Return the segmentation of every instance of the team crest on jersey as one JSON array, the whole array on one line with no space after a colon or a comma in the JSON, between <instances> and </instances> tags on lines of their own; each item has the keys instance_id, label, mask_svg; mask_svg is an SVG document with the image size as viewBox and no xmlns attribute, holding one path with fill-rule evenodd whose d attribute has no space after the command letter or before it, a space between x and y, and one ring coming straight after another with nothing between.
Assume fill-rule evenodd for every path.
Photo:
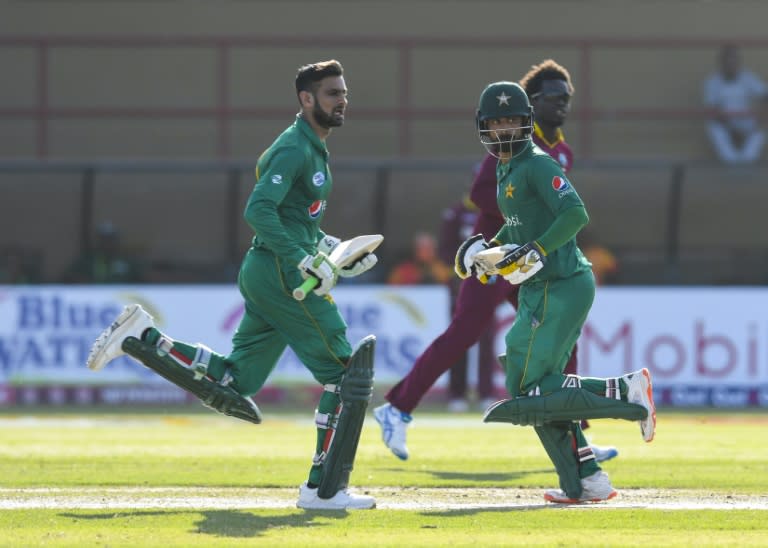
<instances>
[{"instance_id":1,"label":"team crest on jersey","mask_svg":"<svg viewBox=\"0 0 768 548\"><path fill-rule=\"evenodd\" d=\"M555 191L561 192L569 189L570 185L569 181L563 177L558 176L554 176L552 182L552 186Z\"/></svg>"},{"instance_id":2,"label":"team crest on jersey","mask_svg":"<svg viewBox=\"0 0 768 548\"><path fill-rule=\"evenodd\" d=\"M276 174L271 177L272 184L281 184L282 182L282 175L278 174Z\"/></svg>"},{"instance_id":3,"label":"team crest on jersey","mask_svg":"<svg viewBox=\"0 0 768 548\"><path fill-rule=\"evenodd\" d=\"M313 184L318 187L322 186L325 182L325 175L321 172L316 172L312 177Z\"/></svg>"},{"instance_id":4,"label":"team crest on jersey","mask_svg":"<svg viewBox=\"0 0 768 548\"><path fill-rule=\"evenodd\" d=\"M319 217L325 209L326 205L326 200L317 200L311 204L308 209L308 213L310 218L315 219Z\"/></svg>"}]
</instances>

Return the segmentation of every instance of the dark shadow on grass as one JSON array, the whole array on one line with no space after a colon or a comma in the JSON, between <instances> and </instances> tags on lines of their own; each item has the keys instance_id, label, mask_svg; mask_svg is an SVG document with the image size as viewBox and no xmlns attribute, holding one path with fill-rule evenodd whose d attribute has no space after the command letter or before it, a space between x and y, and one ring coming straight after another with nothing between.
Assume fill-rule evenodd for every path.
<instances>
[{"instance_id":1,"label":"dark shadow on grass","mask_svg":"<svg viewBox=\"0 0 768 548\"><path fill-rule=\"evenodd\" d=\"M491 472L469 472L447 471L423 471L430 474L435 478L445 480L455 480L468 481L489 482L498 483L508 481L518 480L532 474L551 473L555 473L554 468L547 468L543 469L507 471ZM414 472L412 470L401 467L391 467L389 468L379 468L377 469L386 472ZM424 472L420 470L416 472Z\"/></svg>"},{"instance_id":2,"label":"dark shadow on grass","mask_svg":"<svg viewBox=\"0 0 768 548\"><path fill-rule=\"evenodd\" d=\"M319 517L331 519L344 519L349 514L345 511L331 510L314 510L312 511L302 511L285 515L256 515L243 511L202 511L203 519L196 523L198 533L222 537L235 537L240 538L261 536L271 529L295 527L303 529L309 527L325 527L330 523L314 521Z\"/></svg>"},{"instance_id":3,"label":"dark shadow on grass","mask_svg":"<svg viewBox=\"0 0 768 548\"><path fill-rule=\"evenodd\" d=\"M507 472L465 472L443 471L433 471L429 473L434 477L445 480L465 480L487 482L500 482L517 480L532 474L549 473L555 471L552 469L539 469L537 470L523 470Z\"/></svg>"},{"instance_id":4,"label":"dark shadow on grass","mask_svg":"<svg viewBox=\"0 0 768 548\"><path fill-rule=\"evenodd\" d=\"M324 527L330 523L315 520L320 517L328 519L345 519L349 512L334 510L316 510L294 511L286 515L256 515L242 510L173 510L167 511L159 510L143 511L120 511L101 513L59 513L63 517L87 520L110 520L154 516L162 516L188 514L203 517L193 524L196 528L191 532L219 537L240 538L258 537L275 528L297 527L303 529L309 527Z\"/></svg>"}]
</instances>

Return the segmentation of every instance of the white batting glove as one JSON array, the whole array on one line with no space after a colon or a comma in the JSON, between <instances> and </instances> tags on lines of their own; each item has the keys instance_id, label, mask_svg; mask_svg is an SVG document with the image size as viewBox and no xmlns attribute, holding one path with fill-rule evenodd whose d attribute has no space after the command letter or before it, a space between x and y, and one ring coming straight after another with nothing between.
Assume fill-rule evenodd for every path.
<instances>
[{"instance_id":1,"label":"white batting glove","mask_svg":"<svg viewBox=\"0 0 768 548\"><path fill-rule=\"evenodd\" d=\"M325 254L326 255L330 255L333 250L341 241L341 239L330 235L326 235L320 239L317 245L317 250Z\"/></svg>"},{"instance_id":2,"label":"white batting glove","mask_svg":"<svg viewBox=\"0 0 768 548\"><path fill-rule=\"evenodd\" d=\"M377 264L379 258L373 253L368 253L350 265L339 270L339 276L346 278L358 276L367 271Z\"/></svg>"},{"instance_id":3,"label":"white batting glove","mask_svg":"<svg viewBox=\"0 0 768 548\"><path fill-rule=\"evenodd\" d=\"M455 258L454 270L460 279L465 279L472 275L478 275L478 270L474 260L475 255L481 251L489 248L489 244L485 240L482 234L477 234L464 241L458 248Z\"/></svg>"},{"instance_id":4,"label":"white batting glove","mask_svg":"<svg viewBox=\"0 0 768 548\"><path fill-rule=\"evenodd\" d=\"M532 277L542 269L546 261L544 249L535 242L530 242L522 246L516 247L508 252L503 259L496 264L499 273L510 283L514 285L519 285Z\"/></svg>"},{"instance_id":5,"label":"white batting glove","mask_svg":"<svg viewBox=\"0 0 768 548\"><path fill-rule=\"evenodd\" d=\"M319 282L313 292L320 296L326 295L336 284L338 277L335 266L329 261L327 256L323 252L319 252L313 256L309 255L305 256L298 265L301 274L304 279L311 277L316 278Z\"/></svg>"}]
</instances>

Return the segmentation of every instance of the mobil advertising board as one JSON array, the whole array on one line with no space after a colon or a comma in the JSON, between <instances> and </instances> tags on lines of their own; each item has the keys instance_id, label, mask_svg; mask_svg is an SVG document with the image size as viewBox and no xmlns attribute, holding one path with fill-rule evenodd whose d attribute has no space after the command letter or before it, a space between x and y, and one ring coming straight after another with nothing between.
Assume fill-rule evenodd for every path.
<instances>
[{"instance_id":1,"label":"mobil advertising board","mask_svg":"<svg viewBox=\"0 0 768 548\"><path fill-rule=\"evenodd\" d=\"M656 403L664 405L686 407L712 406L719 407L768 406L768 317L764 312L768 304L768 288L710 287L599 287L592 308L577 345L579 374L583 376L615 377L646 366L652 373ZM504 351L504 333L515 319L512 307L505 305L498 308L496 348L499 353Z\"/></svg>"},{"instance_id":2,"label":"mobil advertising board","mask_svg":"<svg viewBox=\"0 0 768 548\"><path fill-rule=\"evenodd\" d=\"M647 366L652 371L657 399L664 404L679 406L711 406L721 407L768 406L768 317L765 312L768 305L768 290L764 288L728 287L676 288L671 287L623 288L600 288L579 342L580 375L609 376Z\"/></svg>"},{"instance_id":3,"label":"mobil advertising board","mask_svg":"<svg viewBox=\"0 0 768 548\"><path fill-rule=\"evenodd\" d=\"M231 338L243 313L242 298L233 286L0 286L0 402L7 404L29 403L156 402L185 401L186 395L128 357L119 358L98 374L85 369L84 362L93 341L128 302L139 302L155 317L158 327L172 337L190 343L200 342L225 355L231 348ZM668 406L768 407L768 323L763 312L768 308L768 290L760 288L600 288L578 344L580 375L614 377L645 366L652 371L657 401ZM376 381L379 385L393 384L408 372L417 356L449 325L449 296L444 287L420 286L341 285L334 290L334 298L349 327L349 339L353 343L371 332L377 336ZM309 384L314 382L292 351L285 351L266 386ZM497 310L496 349L504 352L504 334L514 320L514 310L506 304Z\"/></svg>"}]
</instances>

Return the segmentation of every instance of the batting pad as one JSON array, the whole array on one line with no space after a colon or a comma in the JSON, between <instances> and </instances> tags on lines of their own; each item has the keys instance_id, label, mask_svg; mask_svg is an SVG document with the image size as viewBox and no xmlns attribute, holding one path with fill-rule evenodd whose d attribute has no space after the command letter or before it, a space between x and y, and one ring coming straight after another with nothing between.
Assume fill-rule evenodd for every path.
<instances>
[{"instance_id":1,"label":"batting pad","mask_svg":"<svg viewBox=\"0 0 768 548\"><path fill-rule=\"evenodd\" d=\"M583 487L581 481L578 464L573 447L573 439L569 422L535 426L534 428L542 444L554 466L558 475L560 488L571 498L577 500L581 497Z\"/></svg>"},{"instance_id":2,"label":"batting pad","mask_svg":"<svg viewBox=\"0 0 768 548\"><path fill-rule=\"evenodd\" d=\"M262 420L261 412L254 402L249 398L244 397L231 388L206 379L196 380L193 371L183 367L170 358L159 355L155 346L147 344L134 337L126 337L121 346L124 351L169 381L198 397L206 407L226 415L241 419L256 424L260 424Z\"/></svg>"},{"instance_id":3,"label":"batting pad","mask_svg":"<svg viewBox=\"0 0 768 548\"><path fill-rule=\"evenodd\" d=\"M541 426L547 423L563 421L576 421L592 419L609 418L637 421L647 418L647 409L640 405L621 401L596 395L583 388L566 388L544 396L522 396L498 402L486 411L483 418L483 422L507 422L512 424Z\"/></svg>"},{"instance_id":4,"label":"batting pad","mask_svg":"<svg viewBox=\"0 0 768 548\"><path fill-rule=\"evenodd\" d=\"M339 394L341 401L341 410L338 416L335 432L323 466L323 474L318 490L318 496L322 498L331 498L339 491L347 487L352 469L367 408L372 397L374 374L373 366L376 338L372 335L368 335L358 344L349 360L347 369L339 387Z\"/></svg>"}]
</instances>

